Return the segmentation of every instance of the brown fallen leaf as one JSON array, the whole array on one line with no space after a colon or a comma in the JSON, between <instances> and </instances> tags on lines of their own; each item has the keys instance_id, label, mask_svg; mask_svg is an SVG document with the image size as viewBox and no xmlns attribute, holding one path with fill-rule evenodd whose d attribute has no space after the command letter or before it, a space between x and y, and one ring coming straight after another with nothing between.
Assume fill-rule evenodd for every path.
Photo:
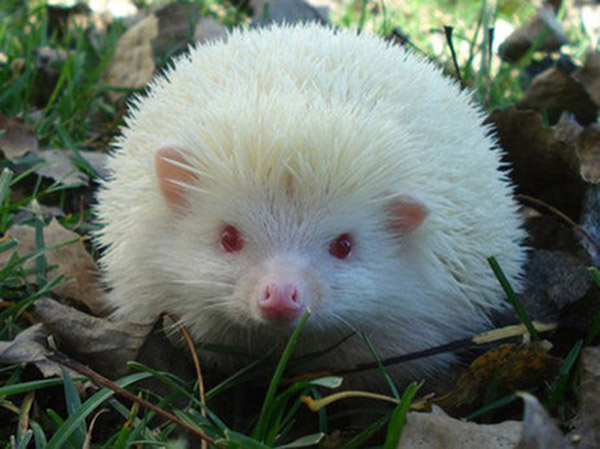
<instances>
[{"instance_id":1,"label":"brown fallen leaf","mask_svg":"<svg viewBox=\"0 0 600 449\"><path fill-rule=\"evenodd\" d=\"M89 176L81 171L74 163L74 158L68 150L52 149L40 150L37 155L40 160L45 161L45 164L40 164L36 165L35 172L41 175L52 179L65 186L74 187L85 186L89 184ZM106 153L82 150L78 153L85 161L90 166L102 177L107 175L106 163L107 157Z\"/></svg>"},{"instance_id":2,"label":"brown fallen leaf","mask_svg":"<svg viewBox=\"0 0 600 449\"><path fill-rule=\"evenodd\" d=\"M228 36L227 28L211 17L202 17L197 21L194 37L194 42L199 44L219 39L222 40L226 40Z\"/></svg>"},{"instance_id":3,"label":"brown fallen leaf","mask_svg":"<svg viewBox=\"0 0 600 449\"><path fill-rule=\"evenodd\" d=\"M509 62L513 62L517 61L527 53L534 44L536 49L542 51L551 52L556 51L563 45L569 42L562 27L557 21L553 11L550 9L541 9L535 17L512 33L499 47L499 53L501 58Z\"/></svg>"},{"instance_id":4,"label":"brown fallen leaf","mask_svg":"<svg viewBox=\"0 0 600 449\"><path fill-rule=\"evenodd\" d=\"M595 103L596 105L600 107L600 53L592 51L587 53L586 58L582 67L578 69L573 73L573 77L579 81L580 81Z\"/></svg>"},{"instance_id":5,"label":"brown fallen leaf","mask_svg":"<svg viewBox=\"0 0 600 449\"><path fill-rule=\"evenodd\" d=\"M200 17L200 9L196 4L192 3L174 2L163 6L155 10L154 13L158 20L157 33L151 40L152 49L155 57L162 58L168 55L173 56L182 52L193 40L195 29L195 25L198 21Z\"/></svg>"},{"instance_id":6,"label":"brown fallen leaf","mask_svg":"<svg viewBox=\"0 0 600 449\"><path fill-rule=\"evenodd\" d=\"M41 46L34 49L34 57L33 61L36 67L35 76L35 81L33 82L30 101L38 108L43 109L46 107L47 103L53 92L60 77L62 69L69 55L69 51L59 48L48 46Z\"/></svg>"},{"instance_id":7,"label":"brown fallen leaf","mask_svg":"<svg viewBox=\"0 0 600 449\"><path fill-rule=\"evenodd\" d=\"M572 447L544 408L534 396L528 393L519 393L525 404L524 413L523 430L520 440L514 449L571 449Z\"/></svg>"},{"instance_id":8,"label":"brown fallen leaf","mask_svg":"<svg viewBox=\"0 0 600 449\"><path fill-rule=\"evenodd\" d=\"M272 23L283 23L310 22L312 21L324 24L328 23L326 12L322 8L317 8L302 0L250 0L250 5L253 11L253 25L257 26Z\"/></svg>"},{"instance_id":9,"label":"brown fallen leaf","mask_svg":"<svg viewBox=\"0 0 600 449\"><path fill-rule=\"evenodd\" d=\"M56 219L52 219L49 225L43 229L45 247L60 246L48 250L44 253L47 260L48 266L57 265L56 269L49 271L48 276L62 275L64 279L52 290L56 295L78 301L85 305L94 313L98 315L106 314L109 308L103 299L99 283L96 263L86 250L81 236L61 226ZM10 238L16 239L19 243L14 249L21 257L36 251L35 231L33 227L16 225L10 228L8 234ZM6 264L12 254L11 250L0 254L0 266ZM25 263L25 268L33 268L36 260L31 260ZM31 282L35 282L35 274L31 273L27 279Z\"/></svg>"},{"instance_id":10,"label":"brown fallen leaf","mask_svg":"<svg viewBox=\"0 0 600 449\"><path fill-rule=\"evenodd\" d=\"M493 111L489 120L494 123L502 147L507 153L506 157L512 166L511 175L517 186L519 192L539 199L557 208L577 222L580 217L583 200L588 185L581 177L579 170L579 158L574 145L556 139L552 129L545 126L540 115L536 111L518 109L514 106L506 109Z\"/></svg>"},{"instance_id":11,"label":"brown fallen leaf","mask_svg":"<svg viewBox=\"0 0 600 449\"><path fill-rule=\"evenodd\" d=\"M474 449L512 449L519 439L519 435L522 430L522 422L510 421L489 425L484 425L467 422L452 418L438 411L437 413L418 413L412 412L408 414L402 437L398 449Z\"/></svg>"},{"instance_id":12,"label":"brown fallen leaf","mask_svg":"<svg viewBox=\"0 0 600 449\"><path fill-rule=\"evenodd\" d=\"M104 75L105 82L112 87L138 89L144 87L151 79L155 70L155 64L151 42L158 34L158 18L154 15L150 15L126 31L117 42L112 59ZM109 98L114 102L127 95L122 92L109 92Z\"/></svg>"},{"instance_id":13,"label":"brown fallen leaf","mask_svg":"<svg viewBox=\"0 0 600 449\"><path fill-rule=\"evenodd\" d=\"M537 111L546 113L551 124L557 123L563 112L567 111L573 114L581 125L587 125L595 121L598 113L598 107L584 86L570 74L558 67L553 67L535 76L523 99L516 105L522 109L533 109Z\"/></svg>"},{"instance_id":14,"label":"brown fallen leaf","mask_svg":"<svg viewBox=\"0 0 600 449\"><path fill-rule=\"evenodd\" d=\"M554 379L560 368L562 362L559 358L551 356L546 350L538 346L523 347L512 344L503 344L486 352L474 360L468 369L459 379L456 384L448 394L440 398L437 402L445 408L461 409L466 406L470 409L481 405L478 401L485 397L486 393L492 384L494 383L498 398L519 390L526 390L543 384Z\"/></svg>"},{"instance_id":15,"label":"brown fallen leaf","mask_svg":"<svg viewBox=\"0 0 600 449\"><path fill-rule=\"evenodd\" d=\"M21 121L16 119L8 118L0 116L0 148L6 158L14 162L23 156L26 152L37 152L38 148L38 141L30 127Z\"/></svg>"},{"instance_id":16,"label":"brown fallen leaf","mask_svg":"<svg viewBox=\"0 0 600 449\"><path fill-rule=\"evenodd\" d=\"M576 145L580 161L580 172L583 179L588 182L594 184L600 183L600 125L596 124L592 124L584 129L578 136L576 140Z\"/></svg>"},{"instance_id":17,"label":"brown fallen leaf","mask_svg":"<svg viewBox=\"0 0 600 449\"><path fill-rule=\"evenodd\" d=\"M567 112L563 112L559 120L552 128L554 135L555 139L567 143L574 143L578 135L582 132L584 128L577 122L573 115Z\"/></svg>"},{"instance_id":18,"label":"brown fallen leaf","mask_svg":"<svg viewBox=\"0 0 600 449\"><path fill-rule=\"evenodd\" d=\"M583 350L581 358L581 381L579 391L579 402L580 406L577 433L580 439L578 446L579 449L596 449L600 447L600 347L590 347Z\"/></svg>"},{"instance_id":19,"label":"brown fallen leaf","mask_svg":"<svg viewBox=\"0 0 600 449\"><path fill-rule=\"evenodd\" d=\"M67 187L77 187L87 185L89 181L89 177L78 169L72 162L67 152L63 150L53 149L47 149L39 152L39 158L45 162L37 165L35 171L42 176L52 179Z\"/></svg>"},{"instance_id":20,"label":"brown fallen leaf","mask_svg":"<svg viewBox=\"0 0 600 449\"><path fill-rule=\"evenodd\" d=\"M119 39L116 46L113 58L104 76L107 83L115 87L138 89L146 86L153 76L156 69L156 62L183 52L189 44L195 42L199 43L220 38L227 38L227 29L213 19L200 16L201 10L195 3L175 2L163 6L154 10L153 14L146 17L125 32ZM113 102L127 95L122 92L112 92L108 95Z\"/></svg>"},{"instance_id":21,"label":"brown fallen leaf","mask_svg":"<svg viewBox=\"0 0 600 449\"><path fill-rule=\"evenodd\" d=\"M61 304L49 298L43 298L35 302L34 312L36 316L46 327L54 338L60 350L82 363L87 364L100 373L111 378L116 378L127 373L128 369L127 362L135 359L148 334L152 329L153 323L131 323L122 321L114 322L107 319L94 317L67 306Z\"/></svg>"},{"instance_id":22,"label":"brown fallen leaf","mask_svg":"<svg viewBox=\"0 0 600 449\"><path fill-rule=\"evenodd\" d=\"M15 339L11 341L0 341L0 364L30 363L34 363L44 377L61 376L61 369L59 365L46 359L50 351L48 344L47 337L41 323L29 327L17 335Z\"/></svg>"},{"instance_id":23,"label":"brown fallen leaf","mask_svg":"<svg viewBox=\"0 0 600 449\"><path fill-rule=\"evenodd\" d=\"M520 296L521 300L528 312L534 319L546 322L558 322L561 311L567 306L574 303L584 297L595 287L588 270L589 258L583 260L568 253L556 250L552 251L536 249L530 252L526 266L525 285Z\"/></svg>"}]
</instances>

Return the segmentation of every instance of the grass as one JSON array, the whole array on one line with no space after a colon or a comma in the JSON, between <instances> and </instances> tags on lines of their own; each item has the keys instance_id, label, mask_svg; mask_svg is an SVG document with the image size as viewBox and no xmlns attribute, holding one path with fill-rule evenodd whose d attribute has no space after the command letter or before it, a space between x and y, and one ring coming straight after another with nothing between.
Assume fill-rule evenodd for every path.
<instances>
[{"instance_id":1,"label":"grass","mask_svg":"<svg viewBox=\"0 0 600 449\"><path fill-rule=\"evenodd\" d=\"M0 5L0 78L0 114L19 118L31 127L42 148L59 148L72 154L79 169L94 179L99 176L78 151L105 148L122 122L123 102L110 102L105 94L114 89L103 80L103 73L112 56L117 39L127 28L120 20L109 23L104 33L94 33L75 21L69 21L68 30L52 27L43 1L6 0ZM33 380L32 370L18 363L0 369L0 447L83 448L92 432L95 447L124 448L136 445L179 448L178 427L168 420L157 424L155 412L119 396L106 387L94 390L82 401L75 379L65 371L62 379ZM386 35L396 28L409 36L413 50L431 57L450 74L456 73L443 28L451 25L457 65L464 85L474 90L476 98L489 108L512 104L522 96L520 73L533 56L533 52L517 65L507 66L488 53L494 38L488 30L500 20L521 23L535 12L527 2L509 1L499 3L456 0L385 2L341 0L331 19L340 26L354 26ZM196 383L187 383L173 375L133 363L133 373L114 382L172 414L189 427L209 437L218 447L243 448L285 448L314 446L330 429L329 416L324 409L309 419L308 431L298 425L304 396L316 397L339 383L336 377L281 385L283 374L307 316L303 318L280 359L252 426L241 429L227 424L196 397ZM0 241L0 254L12 254L0 271L0 340L11 340L32 323L27 311L38 298L50 294L61 278L53 275L44 254L53 247L45 243L42 231L49 221L40 206L58 207L66 213L60 220L63 225L84 233L97 226L91 220L89 195L81 189L69 188L41 177L27 160L15 161L0 160L0 232L6 236L15 225L30 225L36 232L36 251L21 255L14 253L16 242L7 237ZM381 370L376 375L384 375L397 404L393 409L380 412L365 429L343 442L346 449L363 447L372 435L385 433L382 447L396 447L409 408L417 389L415 384L400 392L386 373L381 360L365 338ZM562 402L572 379L572 368L584 344L589 344L600 333L600 320L598 316L586 340L576 343L548 397L551 408ZM217 401L251 380L262 359L206 391L207 401ZM247 17L236 9L216 2L207 2L202 11L229 25L249 22ZM162 398L136 385L149 378L164 385L169 392ZM512 402L512 397L492 402L470 416L482 415ZM583 31L576 26L566 31L576 40ZM582 46L573 49L574 56L583 56ZM23 214L23 209L32 205L33 213ZM50 49L46 61L40 49ZM600 276L596 270L593 277L600 286ZM102 437L96 437L96 430L102 430Z\"/></svg>"}]
</instances>

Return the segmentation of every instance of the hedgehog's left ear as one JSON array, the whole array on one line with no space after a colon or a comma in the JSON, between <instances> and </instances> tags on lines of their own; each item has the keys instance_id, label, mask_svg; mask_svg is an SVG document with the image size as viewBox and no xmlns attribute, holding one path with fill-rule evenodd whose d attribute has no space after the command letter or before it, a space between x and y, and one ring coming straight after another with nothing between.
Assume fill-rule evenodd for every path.
<instances>
[{"instance_id":1,"label":"hedgehog's left ear","mask_svg":"<svg viewBox=\"0 0 600 449\"><path fill-rule=\"evenodd\" d=\"M198 179L190 170L185 168L188 165L183 156L181 150L170 147L166 147L157 151L155 158L155 164L157 177L160 189L169 206L175 210L181 212L187 206L186 193L184 185L197 183Z\"/></svg>"},{"instance_id":2,"label":"hedgehog's left ear","mask_svg":"<svg viewBox=\"0 0 600 449\"><path fill-rule=\"evenodd\" d=\"M411 196L403 196L395 197L388 201L385 207L388 214L388 221L390 229L395 233L401 235L407 234L413 232L422 224L429 214L429 209L419 200Z\"/></svg>"}]
</instances>

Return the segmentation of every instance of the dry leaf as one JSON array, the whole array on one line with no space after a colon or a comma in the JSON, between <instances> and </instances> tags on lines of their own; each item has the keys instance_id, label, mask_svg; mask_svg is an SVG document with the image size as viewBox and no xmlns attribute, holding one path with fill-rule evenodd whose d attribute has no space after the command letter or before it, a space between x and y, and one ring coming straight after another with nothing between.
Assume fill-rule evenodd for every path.
<instances>
[{"instance_id":1,"label":"dry leaf","mask_svg":"<svg viewBox=\"0 0 600 449\"><path fill-rule=\"evenodd\" d=\"M143 19L121 36L117 43L113 59L105 75L108 84L116 87L138 89L144 87L152 78L156 69L155 60L173 56L181 52L193 41L202 42L219 38L224 38L228 35L226 28L211 18L200 17L200 8L192 3L171 3L155 10L153 14ZM111 100L115 101L123 97L124 93L112 92L110 96Z\"/></svg>"},{"instance_id":2,"label":"dry leaf","mask_svg":"<svg viewBox=\"0 0 600 449\"><path fill-rule=\"evenodd\" d=\"M404 430L398 449L512 449L519 439L519 435L522 429L522 423L514 421L507 421L502 423L490 425L483 425L461 421L440 413L417 413L413 412L408 414Z\"/></svg>"},{"instance_id":3,"label":"dry leaf","mask_svg":"<svg viewBox=\"0 0 600 449\"><path fill-rule=\"evenodd\" d=\"M561 365L561 360L548 354L546 350L536 346L528 348L518 346L514 344L504 344L486 352L474 360L468 369L460 378L450 393L438 400L441 406L457 408L470 405L480 406L478 401L485 397L487 391L493 383L500 397L518 390L529 389L543 384L554 379Z\"/></svg>"},{"instance_id":4,"label":"dry leaf","mask_svg":"<svg viewBox=\"0 0 600 449\"><path fill-rule=\"evenodd\" d=\"M569 42L562 27L556 20L554 13L551 9L541 9L533 19L513 32L499 47L499 54L505 61L514 62L518 60L526 54L535 42L536 48L542 51L550 52L558 50L563 45Z\"/></svg>"},{"instance_id":5,"label":"dry leaf","mask_svg":"<svg viewBox=\"0 0 600 449\"><path fill-rule=\"evenodd\" d=\"M529 314L537 320L545 322L554 322L558 321L560 313L567 305L574 303L584 297L592 290L594 284L588 270L589 259L583 260L570 254L560 251L550 251L537 249L529 254L526 269L526 280L521 299ZM572 244L579 246L576 241ZM551 240L551 234L547 237Z\"/></svg>"},{"instance_id":6,"label":"dry leaf","mask_svg":"<svg viewBox=\"0 0 600 449\"><path fill-rule=\"evenodd\" d=\"M314 7L302 0L250 0L250 5L253 10L253 25L265 25L271 23L284 23L309 22L313 21L319 23L324 24L328 23L327 17L322 9Z\"/></svg>"},{"instance_id":7,"label":"dry leaf","mask_svg":"<svg viewBox=\"0 0 600 449\"><path fill-rule=\"evenodd\" d=\"M50 178L67 187L72 187L87 186L89 182L89 176L79 170L73 161L74 159L67 150L51 149L44 149L36 155L47 163L37 165L35 171L42 176ZM102 177L108 176L106 167L107 155L106 153L91 151L79 151L80 156Z\"/></svg>"},{"instance_id":8,"label":"dry leaf","mask_svg":"<svg viewBox=\"0 0 600 449\"><path fill-rule=\"evenodd\" d=\"M34 62L37 70L31 94L31 100L36 107L44 109L55 88L66 60L70 53L64 49L47 46L42 46L34 49Z\"/></svg>"},{"instance_id":9,"label":"dry leaf","mask_svg":"<svg viewBox=\"0 0 600 449\"><path fill-rule=\"evenodd\" d=\"M520 441L514 449L567 449L572 448L547 412L535 397L528 393L519 393L525 404L524 414L523 431Z\"/></svg>"},{"instance_id":10,"label":"dry leaf","mask_svg":"<svg viewBox=\"0 0 600 449\"><path fill-rule=\"evenodd\" d=\"M197 22L193 40L197 43L203 43L218 40L226 40L228 36L227 28L211 17L202 17Z\"/></svg>"},{"instance_id":11,"label":"dry leaf","mask_svg":"<svg viewBox=\"0 0 600 449\"><path fill-rule=\"evenodd\" d=\"M38 324L29 327L17 335L13 341L0 341L0 364L30 363L34 363L43 375L45 377L57 376L61 375L61 369L59 365L46 359L49 349L46 335L42 324Z\"/></svg>"},{"instance_id":12,"label":"dry leaf","mask_svg":"<svg viewBox=\"0 0 600 449\"><path fill-rule=\"evenodd\" d=\"M584 86L572 76L561 68L553 67L537 75L533 80L525 96L517 105L520 109L530 109L547 112L550 123L554 124L558 121L564 111L572 113L581 125L587 125L596 121L598 107L591 98Z\"/></svg>"},{"instance_id":13,"label":"dry leaf","mask_svg":"<svg viewBox=\"0 0 600 449\"><path fill-rule=\"evenodd\" d=\"M580 170L582 178L589 183L596 184L600 183L600 126L597 124L592 124L584 129L577 138L576 145L580 161Z\"/></svg>"},{"instance_id":14,"label":"dry leaf","mask_svg":"<svg viewBox=\"0 0 600 449\"><path fill-rule=\"evenodd\" d=\"M0 116L0 147L6 158L14 162L23 156L26 152L36 152L38 149L38 141L30 127L21 121L14 119Z\"/></svg>"},{"instance_id":15,"label":"dry leaf","mask_svg":"<svg viewBox=\"0 0 600 449\"><path fill-rule=\"evenodd\" d=\"M539 114L533 111L525 111L512 107L502 110L494 110L489 118L495 125L501 145L507 152L507 158L513 169L511 174L520 192L540 199L556 207L578 222L581 213L583 197L588 186L581 178L579 171L579 159L575 146L561 141L557 141L551 128L545 127Z\"/></svg>"},{"instance_id":16,"label":"dry leaf","mask_svg":"<svg viewBox=\"0 0 600 449\"><path fill-rule=\"evenodd\" d=\"M88 254L82 241L82 237L75 233L63 227L53 218L49 225L44 228L44 243L47 247L71 241L73 242L44 252L48 266L57 265L56 269L49 271L48 276L62 275L63 279L52 291L60 296L76 300L86 305L93 313L102 314L107 312L107 304L103 301L99 284L96 264L92 257ZM8 233L9 237L16 239L19 243L15 249L21 257L36 251L35 234L35 229L28 226L13 226ZM0 265L6 264L11 255L11 250L0 254ZM27 269L35 266L35 260L31 260L24 264ZM35 282L35 274L31 274L27 277L30 282Z\"/></svg>"},{"instance_id":17,"label":"dry leaf","mask_svg":"<svg viewBox=\"0 0 600 449\"><path fill-rule=\"evenodd\" d=\"M150 15L126 31L118 40L113 57L104 76L107 84L113 87L128 88L142 88L149 82L154 73L155 67L151 42L158 34L158 18L154 15ZM122 92L112 92L108 95L113 102L126 95Z\"/></svg>"},{"instance_id":18,"label":"dry leaf","mask_svg":"<svg viewBox=\"0 0 600 449\"><path fill-rule=\"evenodd\" d=\"M591 347L583 350L581 360L581 380L579 392L580 414L577 430L581 440L578 446L579 449L596 449L600 447L600 347Z\"/></svg>"},{"instance_id":19,"label":"dry leaf","mask_svg":"<svg viewBox=\"0 0 600 449\"><path fill-rule=\"evenodd\" d=\"M88 364L97 371L111 378L117 378L127 373L127 362L135 359L141 346L152 328L152 323L131 323L122 321L116 322L91 316L47 298L43 298L35 302L34 313L44 324L54 338L60 350L82 363Z\"/></svg>"},{"instance_id":20,"label":"dry leaf","mask_svg":"<svg viewBox=\"0 0 600 449\"><path fill-rule=\"evenodd\" d=\"M183 51L192 41L194 34L196 24L200 16L200 10L198 6L192 3L184 3L174 2L155 10L154 15L158 18L157 35L151 39L151 43L154 55L160 58L167 56L173 56Z\"/></svg>"},{"instance_id":21,"label":"dry leaf","mask_svg":"<svg viewBox=\"0 0 600 449\"><path fill-rule=\"evenodd\" d=\"M559 120L552 128L556 140L561 141L567 143L573 143L579 134L583 131L583 127L576 121L573 115L565 111L561 116Z\"/></svg>"},{"instance_id":22,"label":"dry leaf","mask_svg":"<svg viewBox=\"0 0 600 449\"><path fill-rule=\"evenodd\" d=\"M40 159L44 160L46 163L38 165L35 171L42 176L50 178L67 187L76 187L83 186L88 184L89 178L86 174L81 172L72 162L67 152L63 150L51 149L40 151L39 155Z\"/></svg>"},{"instance_id":23,"label":"dry leaf","mask_svg":"<svg viewBox=\"0 0 600 449\"><path fill-rule=\"evenodd\" d=\"M600 106L600 53L596 52L589 52L587 55L583 66L574 72L573 77L581 82L597 106Z\"/></svg>"}]
</instances>

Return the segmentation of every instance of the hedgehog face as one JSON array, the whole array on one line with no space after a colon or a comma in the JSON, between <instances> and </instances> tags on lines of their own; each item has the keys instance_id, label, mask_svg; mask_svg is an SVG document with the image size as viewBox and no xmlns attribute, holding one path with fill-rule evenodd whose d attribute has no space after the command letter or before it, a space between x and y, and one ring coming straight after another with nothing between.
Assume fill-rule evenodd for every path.
<instances>
[{"instance_id":1,"label":"hedgehog face","mask_svg":"<svg viewBox=\"0 0 600 449\"><path fill-rule=\"evenodd\" d=\"M201 234L207 237L199 244L202 248L181 248L177 254L189 254L173 272L187 277L187 291L174 306L187 323L200 321L205 304L199 304L196 298L215 297L211 306L227 320L250 327L265 326L290 329L308 308L315 317L310 322L323 323L349 322L364 316L364 303L389 299L394 286L389 280L399 277L392 271L401 269L398 264L400 252L398 239L415 231L426 218L428 211L422 203L409 196L395 196L388 192L367 200L347 195L312 198L309 207L299 200L307 197L307 192L298 191L301 187L290 182L284 184L277 195L265 188L232 195L227 202L220 191L218 203L211 203L206 191L197 195L205 200L191 209L187 205L194 190L180 188L198 181L175 150L160 150L156 160L159 184L163 195L180 225L179 235ZM199 258L213 263L195 267L194 260ZM381 273L381 266L390 267L390 273Z\"/></svg>"}]
</instances>

